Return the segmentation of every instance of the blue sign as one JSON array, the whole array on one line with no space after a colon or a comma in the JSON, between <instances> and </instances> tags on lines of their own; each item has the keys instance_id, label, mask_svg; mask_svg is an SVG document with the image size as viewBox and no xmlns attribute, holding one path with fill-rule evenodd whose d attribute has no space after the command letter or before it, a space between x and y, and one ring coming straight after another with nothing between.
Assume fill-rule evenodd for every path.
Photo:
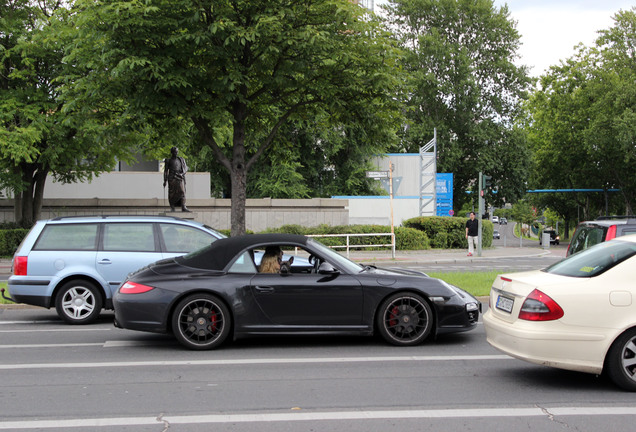
<instances>
[{"instance_id":1,"label":"blue sign","mask_svg":"<svg viewBox=\"0 0 636 432\"><path fill-rule=\"evenodd\" d=\"M449 217L453 215L453 173L437 173L436 178L436 191L437 207L436 216L445 216Z\"/></svg>"}]
</instances>

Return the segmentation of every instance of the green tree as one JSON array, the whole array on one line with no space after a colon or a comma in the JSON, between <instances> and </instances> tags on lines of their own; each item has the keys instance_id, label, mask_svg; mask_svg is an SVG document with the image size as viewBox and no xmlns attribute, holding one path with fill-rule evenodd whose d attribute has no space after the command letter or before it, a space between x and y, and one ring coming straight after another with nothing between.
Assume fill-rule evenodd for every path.
<instances>
[{"instance_id":1,"label":"green tree","mask_svg":"<svg viewBox=\"0 0 636 432\"><path fill-rule=\"evenodd\" d=\"M88 180L96 173L112 169L116 157L125 158L127 154L111 140L107 141L96 139L93 133L101 124L83 121L65 108L59 97L59 79L65 72L66 66L63 60L63 46L67 42L65 22L67 10L57 1L14 0L0 2L0 159L3 169L0 173L0 185L12 191L15 201L15 221L27 228L40 217L46 179L51 174L55 180L67 183ZM119 143L126 142L123 136Z\"/></svg>"},{"instance_id":2,"label":"green tree","mask_svg":"<svg viewBox=\"0 0 636 432\"><path fill-rule=\"evenodd\" d=\"M405 67L409 74L410 93L407 103L410 122L402 144L403 151L415 152L432 137L434 127L438 132L438 172L454 172L455 205L458 210L469 197L463 192L471 189L476 192L479 171L491 176L499 193L488 198L491 203L500 204L505 200L514 201L523 194L530 164L530 156L523 129L515 128L521 105L531 82L526 68L514 65L520 43L520 37L506 7L496 8L491 0L391 0L386 8L389 26L395 29L402 46L406 50Z\"/></svg>"},{"instance_id":3,"label":"green tree","mask_svg":"<svg viewBox=\"0 0 636 432\"><path fill-rule=\"evenodd\" d=\"M310 0L302 2L282 0L151 0L145 2L105 0L77 0L75 26L79 32L67 59L70 63L83 65L85 75L75 80L69 90L77 104L95 109L94 101L126 99L129 114L144 117L182 119L190 125L200 143L230 175L232 235L245 232L245 204L249 171L274 144L281 128L289 122L328 115L337 123L355 113L369 124L381 121L387 110L394 110L396 86L400 84L396 49L388 34L381 29L377 21L364 15L364 9L343 0Z\"/></svg>"},{"instance_id":4,"label":"green tree","mask_svg":"<svg viewBox=\"0 0 636 432\"><path fill-rule=\"evenodd\" d=\"M602 31L593 48L580 46L576 54L559 65L553 67L540 79L540 87L531 97L528 107L531 118L528 124L529 135L534 151L535 166L533 172L532 187L542 189L620 189L620 194L585 193L567 194L545 194L537 198L538 202L557 211L567 222L578 219L581 208L583 218L588 219L609 211L632 214L636 195L636 124L636 55L636 8L614 15L615 24L611 29Z\"/></svg>"}]
</instances>

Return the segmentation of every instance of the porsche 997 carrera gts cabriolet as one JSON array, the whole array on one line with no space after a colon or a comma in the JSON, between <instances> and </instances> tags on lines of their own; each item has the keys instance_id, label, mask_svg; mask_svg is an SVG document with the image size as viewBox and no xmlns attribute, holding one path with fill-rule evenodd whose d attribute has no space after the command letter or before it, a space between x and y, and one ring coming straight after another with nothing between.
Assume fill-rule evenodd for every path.
<instances>
[{"instance_id":1,"label":"porsche 997 carrera gts cabriolet","mask_svg":"<svg viewBox=\"0 0 636 432\"><path fill-rule=\"evenodd\" d=\"M481 308L480 302L465 291L420 272L401 269L382 269L353 262L317 241L304 236L287 234L259 234L220 239L208 246L184 256L158 261L130 275L114 296L115 322L116 327L149 332L171 333L187 348L200 350L216 348L228 339L259 335L372 335L378 332L388 343L399 346L414 346L434 335L472 330L477 324ZM264 262L270 253L276 254L280 270L273 272L264 272ZM284 267L283 257L299 257L295 265ZM256 263L254 256L262 257Z\"/></svg>"}]
</instances>

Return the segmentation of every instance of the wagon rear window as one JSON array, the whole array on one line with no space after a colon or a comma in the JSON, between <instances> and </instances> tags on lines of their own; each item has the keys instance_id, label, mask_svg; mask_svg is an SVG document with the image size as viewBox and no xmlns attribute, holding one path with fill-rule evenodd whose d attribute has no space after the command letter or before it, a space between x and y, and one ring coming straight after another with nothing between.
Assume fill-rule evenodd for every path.
<instances>
[{"instance_id":1,"label":"wagon rear window","mask_svg":"<svg viewBox=\"0 0 636 432\"><path fill-rule=\"evenodd\" d=\"M46 226L34 246L33 250L97 250L97 242L98 224L72 224L56 225L52 224Z\"/></svg>"}]
</instances>

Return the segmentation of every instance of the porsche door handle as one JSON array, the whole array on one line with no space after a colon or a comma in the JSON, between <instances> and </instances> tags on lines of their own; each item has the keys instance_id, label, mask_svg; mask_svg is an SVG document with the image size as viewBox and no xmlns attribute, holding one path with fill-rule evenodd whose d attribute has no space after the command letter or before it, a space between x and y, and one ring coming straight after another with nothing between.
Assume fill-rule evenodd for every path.
<instances>
[{"instance_id":1,"label":"porsche door handle","mask_svg":"<svg viewBox=\"0 0 636 432\"><path fill-rule=\"evenodd\" d=\"M255 286L256 291L260 292L261 293L272 293L274 292L274 288L273 287L265 286Z\"/></svg>"}]
</instances>

